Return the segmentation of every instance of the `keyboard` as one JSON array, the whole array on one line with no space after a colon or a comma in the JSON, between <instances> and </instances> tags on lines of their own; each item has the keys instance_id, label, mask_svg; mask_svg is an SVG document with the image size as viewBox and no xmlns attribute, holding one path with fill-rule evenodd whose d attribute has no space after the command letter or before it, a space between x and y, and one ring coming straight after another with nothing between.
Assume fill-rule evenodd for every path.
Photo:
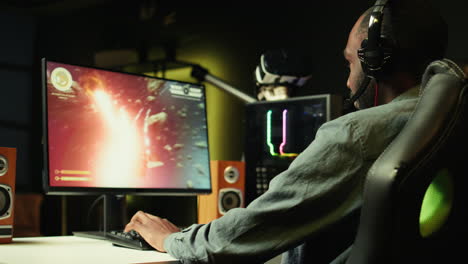
<instances>
[{"instance_id":1,"label":"keyboard","mask_svg":"<svg viewBox=\"0 0 468 264\"><path fill-rule=\"evenodd\" d=\"M136 231L132 230L128 232L124 232L120 230L113 230L106 233L106 239L112 243L113 245L118 246L140 250L155 250L152 246L147 243Z\"/></svg>"}]
</instances>

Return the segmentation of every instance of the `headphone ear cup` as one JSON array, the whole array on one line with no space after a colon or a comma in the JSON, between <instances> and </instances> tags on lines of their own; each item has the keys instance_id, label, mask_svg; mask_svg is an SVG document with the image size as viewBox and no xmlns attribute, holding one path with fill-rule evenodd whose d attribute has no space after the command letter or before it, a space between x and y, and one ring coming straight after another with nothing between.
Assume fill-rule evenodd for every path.
<instances>
[{"instance_id":1,"label":"headphone ear cup","mask_svg":"<svg viewBox=\"0 0 468 264\"><path fill-rule=\"evenodd\" d=\"M368 45L368 40L364 39L361 43L361 47L358 51L358 57L360 60L363 72L367 75L374 78L381 78L383 73L388 74L393 70L391 64L394 48L393 42L389 39L385 37L381 36L379 40L378 46L371 49Z\"/></svg>"}]
</instances>

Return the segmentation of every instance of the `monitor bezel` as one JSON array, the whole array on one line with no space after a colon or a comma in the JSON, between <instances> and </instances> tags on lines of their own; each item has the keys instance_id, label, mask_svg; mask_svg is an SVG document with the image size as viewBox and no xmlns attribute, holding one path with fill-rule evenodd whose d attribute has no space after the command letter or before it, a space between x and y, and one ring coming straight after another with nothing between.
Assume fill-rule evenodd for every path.
<instances>
[{"instance_id":1,"label":"monitor bezel","mask_svg":"<svg viewBox=\"0 0 468 264\"><path fill-rule=\"evenodd\" d=\"M167 188L134 188L80 187L51 186L49 176L49 161L48 156L49 150L47 105L47 62L51 62L74 66L94 69L136 76L152 78L165 81L171 81L198 86L203 89L205 99L205 113L206 125L208 129L208 107L206 101L206 87L201 83L190 82L152 76L109 69L95 66L83 65L44 58L41 58L41 70L42 118L42 145L43 159L42 188L45 194L50 195L89 195L112 194L119 195L123 194L136 195L148 195L155 196L159 195L182 196L193 196L212 193L213 183L211 176L211 164L208 165L209 183L210 189ZM207 129L208 153L208 160L211 162L209 147L209 132Z\"/></svg>"}]
</instances>

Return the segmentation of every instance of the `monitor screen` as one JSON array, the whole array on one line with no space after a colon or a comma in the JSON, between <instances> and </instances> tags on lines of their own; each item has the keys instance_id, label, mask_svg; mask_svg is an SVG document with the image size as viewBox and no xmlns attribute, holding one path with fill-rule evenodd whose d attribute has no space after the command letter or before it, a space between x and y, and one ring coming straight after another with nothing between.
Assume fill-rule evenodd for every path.
<instances>
[{"instance_id":1,"label":"monitor screen","mask_svg":"<svg viewBox=\"0 0 468 264\"><path fill-rule=\"evenodd\" d=\"M53 194L110 192L114 193L195 194L211 192L205 89L203 85L102 69L92 67L67 64L43 59L42 64L43 85L44 141L45 165L44 182L46 193Z\"/></svg>"}]
</instances>

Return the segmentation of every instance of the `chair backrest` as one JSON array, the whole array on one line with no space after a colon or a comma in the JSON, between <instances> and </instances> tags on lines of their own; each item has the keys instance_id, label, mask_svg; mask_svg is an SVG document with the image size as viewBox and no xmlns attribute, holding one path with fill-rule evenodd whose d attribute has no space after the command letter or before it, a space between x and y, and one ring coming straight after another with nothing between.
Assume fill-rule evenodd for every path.
<instances>
[{"instance_id":1,"label":"chair backrest","mask_svg":"<svg viewBox=\"0 0 468 264\"><path fill-rule=\"evenodd\" d=\"M357 235L346 262L347 264L386 263L419 263L425 260L433 260L437 257L449 258L454 255L448 255L457 233L464 232L465 224L462 219L464 211L468 209L468 184L468 124L467 85L463 77L456 74L451 63L439 62L449 70L429 73L430 78L423 80L424 89L412 116L401 132L372 166L366 179L359 226Z\"/></svg>"}]
</instances>

